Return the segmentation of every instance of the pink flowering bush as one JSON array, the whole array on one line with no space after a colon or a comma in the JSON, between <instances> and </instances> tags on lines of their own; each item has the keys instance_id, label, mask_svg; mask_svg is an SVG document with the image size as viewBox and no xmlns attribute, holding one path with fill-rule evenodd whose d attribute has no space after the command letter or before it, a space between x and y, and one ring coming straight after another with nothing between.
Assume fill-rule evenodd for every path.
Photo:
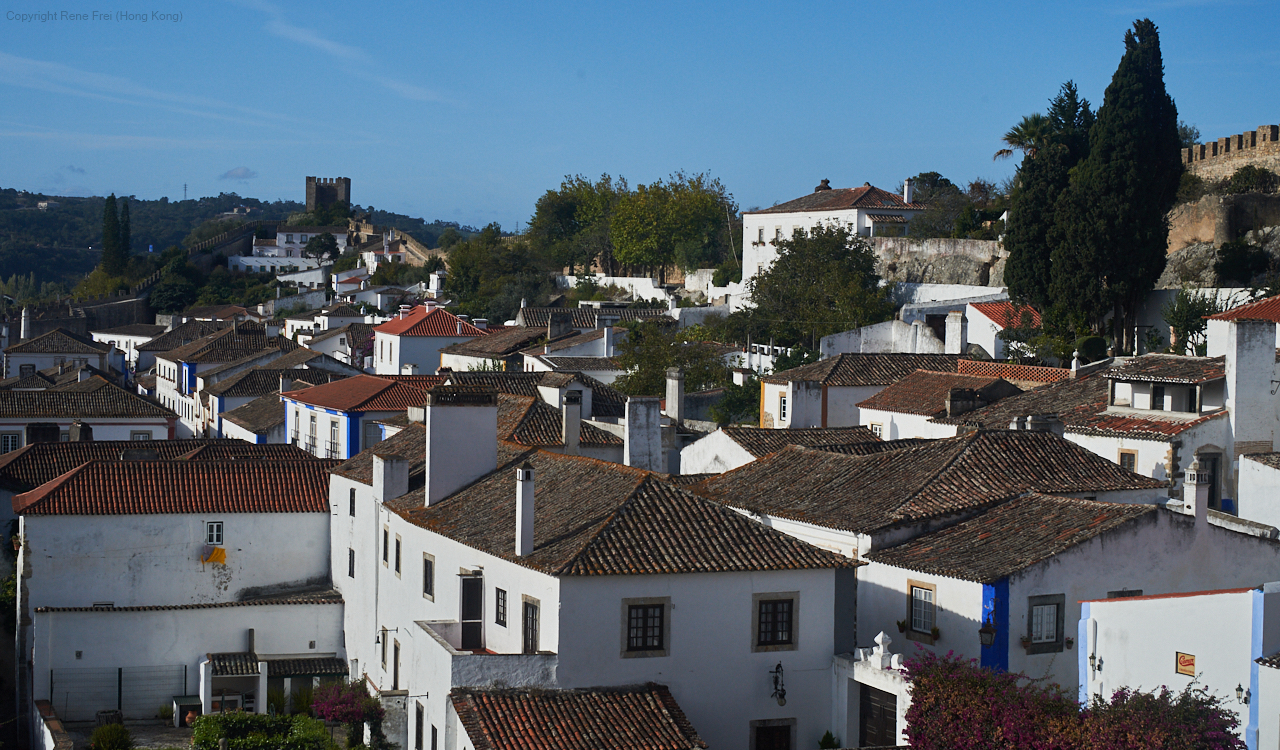
<instances>
[{"instance_id":1,"label":"pink flowering bush","mask_svg":"<svg viewBox=\"0 0 1280 750\"><path fill-rule=\"evenodd\" d=\"M363 745L363 728L366 723L371 724L371 732L375 741L382 735L381 726L385 711L378 699L369 694L365 681L359 679L348 682L338 682L322 686L315 691L312 707L317 716L331 722L340 723L347 727L347 748Z\"/></svg>"},{"instance_id":2,"label":"pink flowering bush","mask_svg":"<svg viewBox=\"0 0 1280 750\"><path fill-rule=\"evenodd\" d=\"M1027 682L1026 676L984 669L971 660L924 651L908 661L904 669L912 687L912 703L906 715L910 745L917 750L1241 750L1246 745L1234 734L1239 722L1235 712L1223 706L1220 699L1193 685L1176 694L1163 687L1157 694L1119 690L1108 700L1096 699L1089 707L1083 707L1058 686L1043 687Z\"/></svg>"}]
</instances>

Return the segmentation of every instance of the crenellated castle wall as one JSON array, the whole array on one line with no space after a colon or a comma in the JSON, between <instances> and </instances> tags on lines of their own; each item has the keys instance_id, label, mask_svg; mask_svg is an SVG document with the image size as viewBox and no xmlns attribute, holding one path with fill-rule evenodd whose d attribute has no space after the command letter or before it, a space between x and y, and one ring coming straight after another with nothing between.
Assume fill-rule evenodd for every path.
<instances>
[{"instance_id":1,"label":"crenellated castle wall","mask_svg":"<svg viewBox=\"0 0 1280 750\"><path fill-rule=\"evenodd\" d=\"M1229 136L1181 150L1182 161L1188 170L1205 180L1216 181L1228 178L1243 166L1254 165L1280 174L1280 125L1265 125L1256 130Z\"/></svg>"}]
</instances>

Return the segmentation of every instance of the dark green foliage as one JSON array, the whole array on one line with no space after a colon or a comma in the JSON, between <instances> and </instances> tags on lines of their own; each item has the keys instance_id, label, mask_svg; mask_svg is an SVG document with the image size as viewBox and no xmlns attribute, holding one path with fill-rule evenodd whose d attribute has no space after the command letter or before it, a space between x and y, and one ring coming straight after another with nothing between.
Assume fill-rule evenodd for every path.
<instances>
[{"instance_id":1,"label":"dark green foliage","mask_svg":"<svg viewBox=\"0 0 1280 750\"><path fill-rule=\"evenodd\" d=\"M118 247L124 258L127 259L132 255L132 240L130 216L129 199L126 197L120 200L119 233Z\"/></svg>"},{"instance_id":2,"label":"dark green foliage","mask_svg":"<svg viewBox=\"0 0 1280 750\"><path fill-rule=\"evenodd\" d=\"M758 380L749 377L742 385L730 384L726 385L724 397L710 408L710 415L715 422L722 425L746 422L753 423L758 420L761 387Z\"/></svg>"},{"instance_id":3,"label":"dark green foliage","mask_svg":"<svg viewBox=\"0 0 1280 750\"><path fill-rule=\"evenodd\" d=\"M718 349L691 338L702 333L697 329L687 329L678 332L660 322L631 322L627 338L618 344L616 358L627 373L613 382L612 386L629 395L658 396L665 394L666 369L677 366L683 371L687 392L694 392L727 385L730 381L730 373Z\"/></svg>"},{"instance_id":4,"label":"dark green foliage","mask_svg":"<svg viewBox=\"0 0 1280 750\"><path fill-rule=\"evenodd\" d=\"M735 258L730 258L724 262L718 267L713 275L712 282L712 286L724 287L731 283L740 283L742 276L742 264Z\"/></svg>"},{"instance_id":5,"label":"dark green foliage","mask_svg":"<svg viewBox=\"0 0 1280 750\"><path fill-rule=\"evenodd\" d=\"M1235 240L1221 245L1218 251L1218 258L1213 267L1220 284L1246 286L1252 283L1254 277L1267 271L1272 257L1262 248L1243 240Z\"/></svg>"},{"instance_id":6,"label":"dark green foliage","mask_svg":"<svg viewBox=\"0 0 1280 750\"><path fill-rule=\"evenodd\" d=\"M461 242L464 238L462 234L456 229L452 227L448 227L440 234L437 240L437 247L444 249L448 249Z\"/></svg>"},{"instance_id":7,"label":"dark green foliage","mask_svg":"<svg viewBox=\"0 0 1280 750\"><path fill-rule=\"evenodd\" d=\"M1199 129L1195 126L1179 119L1177 126L1180 148L1189 148L1199 143L1201 135Z\"/></svg>"},{"instance_id":8,"label":"dark green foliage","mask_svg":"<svg viewBox=\"0 0 1280 750\"><path fill-rule=\"evenodd\" d=\"M1179 204L1197 201L1207 193L1211 186L1204 181L1201 177L1189 171L1184 171L1180 179L1178 191L1176 195L1175 202Z\"/></svg>"},{"instance_id":9,"label":"dark green foliage","mask_svg":"<svg viewBox=\"0 0 1280 750\"><path fill-rule=\"evenodd\" d=\"M297 716L254 714L237 711L223 714L210 714L197 718L193 726L192 747L196 750L219 750L219 740L225 737L228 741L228 750L325 750L331 741L323 721L302 715Z\"/></svg>"},{"instance_id":10,"label":"dark green foliage","mask_svg":"<svg viewBox=\"0 0 1280 750\"><path fill-rule=\"evenodd\" d=\"M343 271L352 270L360 265L360 256L354 252L340 257L335 261L330 273L338 273Z\"/></svg>"},{"instance_id":11,"label":"dark green foliage","mask_svg":"<svg viewBox=\"0 0 1280 750\"><path fill-rule=\"evenodd\" d=\"M808 348L801 344L790 348L790 351L776 356L772 370L776 372L781 372L818 361L820 357L820 352Z\"/></svg>"},{"instance_id":12,"label":"dark green foliage","mask_svg":"<svg viewBox=\"0 0 1280 750\"><path fill-rule=\"evenodd\" d=\"M818 746L820 750L829 750L839 748L840 744L835 736L829 731L828 729L820 739Z\"/></svg>"},{"instance_id":13,"label":"dark green foliage","mask_svg":"<svg viewBox=\"0 0 1280 750\"><path fill-rule=\"evenodd\" d=\"M1162 315L1172 332L1171 346L1174 352L1179 354L1196 353L1205 342L1204 336L1207 326L1206 317L1223 311L1228 306L1219 302L1213 293L1201 293L1184 288L1168 303L1162 309Z\"/></svg>"},{"instance_id":14,"label":"dark green foliage","mask_svg":"<svg viewBox=\"0 0 1280 750\"><path fill-rule=\"evenodd\" d=\"M170 314L183 311L194 304L199 295L199 289L192 283L181 277L165 277L150 289L149 298L151 306L159 313Z\"/></svg>"},{"instance_id":15,"label":"dark green foliage","mask_svg":"<svg viewBox=\"0 0 1280 750\"><path fill-rule=\"evenodd\" d=\"M1237 170L1224 184L1223 191L1228 194L1238 194L1251 192L1274 193L1280 185L1280 180L1275 173L1263 168L1252 165L1247 165Z\"/></svg>"},{"instance_id":16,"label":"dark green foliage","mask_svg":"<svg viewBox=\"0 0 1280 750\"><path fill-rule=\"evenodd\" d=\"M1098 361L1106 357L1108 348L1106 340L1098 336L1087 336L1077 339L1074 345L1075 349L1084 363Z\"/></svg>"},{"instance_id":17,"label":"dark green foliage","mask_svg":"<svg viewBox=\"0 0 1280 750\"><path fill-rule=\"evenodd\" d=\"M1137 308L1164 269L1168 234L1167 213L1172 208L1183 169L1178 153L1177 111L1164 86L1162 60L1157 27L1148 19L1137 20L1125 36L1125 51L1089 134L1090 153L1073 173L1070 187L1058 202L1056 221L1062 235L1052 254L1053 274L1050 289L1056 310L1067 319L1085 320L1099 333L1107 311L1115 311L1116 338L1122 351L1133 351L1133 324Z\"/></svg>"},{"instance_id":18,"label":"dark green foliage","mask_svg":"<svg viewBox=\"0 0 1280 750\"><path fill-rule=\"evenodd\" d=\"M102 229L102 257L100 267L105 274L111 277L122 277L127 268L128 260L127 252L120 246L121 230L116 197L112 194L105 200Z\"/></svg>"},{"instance_id":19,"label":"dark green foliage","mask_svg":"<svg viewBox=\"0 0 1280 750\"><path fill-rule=\"evenodd\" d=\"M326 259L336 258L341 252L336 239L332 234L326 232L310 238L303 250L305 256Z\"/></svg>"},{"instance_id":20,"label":"dark green foliage","mask_svg":"<svg viewBox=\"0 0 1280 750\"><path fill-rule=\"evenodd\" d=\"M100 726L94 729L91 738L91 750L129 750L135 746L128 730L121 724L113 724Z\"/></svg>"},{"instance_id":21,"label":"dark green foliage","mask_svg":"<svg viewBox=\"0 0 1280 750\"><path fill-rule=\"evenodd\" d=\"M518 310L522 298L532 305L544 303L552 290L550 276L551 262L535 251L529 242L512 238L503 238L498 224L491 224L477 236L453 246L448 254L449 290L460 302L458 312L499 322L512 319Z\"/></svg>"},{"instance_id":22,"label":"dark green foliage","mask_svg":"<svg viewBox=\"0 0 1280 750\"><path fill-rule=\"evenodd\" d=\"M224 220L217 219L205 221L194 228L181 240L184 247L191 248L200 243L235 229L245 223L239 219L228 219Z\"/></svg>"},{"instance_id":23,"label":"dark green foliage","mask_svg":"<svg viewBox=\"0 0 1280 750\"><path fill-rule=\"evenodd\" d=\"M829 334L889 320L894 308L888 296L888 289L879 287L874 254L866 240L842 227L818 226L805 234L797 233L793 238L776 241L779 256L771 266L750 280L750 294L755 307L745 317L754 324L736 333L751 333L756 342L773 337L777 344L790 347L800 343L816 349L818 339ZM743 341L736 336L726 341ZM733 323L732 314L725 322Z\"/></svg>"}]
</instances>

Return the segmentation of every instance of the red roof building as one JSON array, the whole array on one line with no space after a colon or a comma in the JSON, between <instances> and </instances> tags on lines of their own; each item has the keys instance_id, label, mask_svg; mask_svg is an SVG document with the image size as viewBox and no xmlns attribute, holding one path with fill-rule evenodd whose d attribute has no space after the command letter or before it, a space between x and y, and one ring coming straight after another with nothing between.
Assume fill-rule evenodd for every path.
<instances>
[{"instance_id":1,"label":"red roof building","mask_svg":"<svg viewBox=\"0 0 1280 750\"><path fill-rule=\"evenodd\" d=\"M416 374L434 374L440 366L440 350L451 345L468 341L488 334L488 332L430 302L411 309L404 304L396 317L374 329L374 361L375 375Z\"/></svg>"},{"instance_id":2,"label":"red roof building","mask_svg":"<svg viewBox=\"0 0 1280 750\"><path fill-rule=\"evenodd\" d=\"M427 391L402 382L369 375L360 375L343 380L282 393L281 398L286 408L286 428L289 441L316 457L349 459L365 448L388 437L385 426L378 422L403 414L411 407L425 405Z\"/></svg>"}]
</instances>

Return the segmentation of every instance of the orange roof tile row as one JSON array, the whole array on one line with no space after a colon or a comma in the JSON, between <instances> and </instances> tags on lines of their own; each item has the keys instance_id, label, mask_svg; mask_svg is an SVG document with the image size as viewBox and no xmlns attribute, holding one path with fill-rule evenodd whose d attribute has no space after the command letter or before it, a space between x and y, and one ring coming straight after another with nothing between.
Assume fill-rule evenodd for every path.
<instances>
[{"instance_id":1,"label":"orange roof tile row","mask_svg":"<svg viewBox=\"0 0 1280 750\"><path fill-rule=\"evenodd\" d=\"M438 306L428 310L427 305L419 305L403 317L398 317L374 328L375 332L392 335L448 337L477 336L487 335L487 331L480 329Z\"/></svg>"}]
</instances>

